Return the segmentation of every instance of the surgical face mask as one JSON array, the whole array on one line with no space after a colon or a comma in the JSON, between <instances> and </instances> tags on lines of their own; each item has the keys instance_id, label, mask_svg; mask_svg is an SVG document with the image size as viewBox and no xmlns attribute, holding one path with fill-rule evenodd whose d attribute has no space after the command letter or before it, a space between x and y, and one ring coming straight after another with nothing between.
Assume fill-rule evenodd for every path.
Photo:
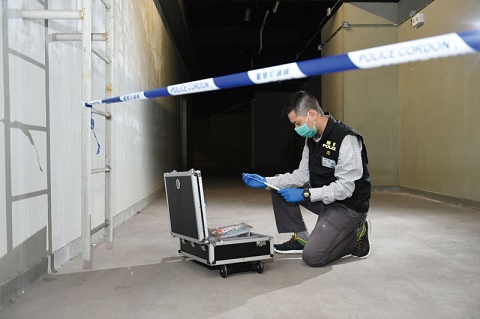
<instances>
[{"instance_id":1,"label":"surgical face mask","mask_svg":"<svg viewBox=\"0 0 480 319\"><path fill-rule=\"evenodd\" d=\"M307 124L308 120L308 113L307 116L306 123L296 128L295 129L295 130L299 135L303 137L310 138L314 137L316 135L317 131L315 124L315 120L312 128L309 128Z\"/></svg>"}]
</instances>

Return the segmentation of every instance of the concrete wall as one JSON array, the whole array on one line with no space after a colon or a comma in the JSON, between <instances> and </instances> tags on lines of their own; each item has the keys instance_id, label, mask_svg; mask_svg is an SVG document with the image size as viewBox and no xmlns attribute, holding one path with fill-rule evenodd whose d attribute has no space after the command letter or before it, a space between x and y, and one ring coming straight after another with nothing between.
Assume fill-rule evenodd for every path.
<instances>
[{"instance_id":1,"label":"concrete wall","mask_svg":"<svg viewBox=\"0 0 480 319\"><path fill-rule=\"evenodd\" d=\"M335 73L322 77L322 105L325 110L331 112L333 116L354 128L364 136L370 162L369 168L374 186L398 186L398 107L397 67L386 67L374 69ZM328 56L397 42L397 31L393 24L396 20L397 14L397 4L389 4L367 3L356 4L344 3L322 30L322 41L326 41L333 33L338 32L322 49L322 56ZM339 29L344 21L348 21L350 27Z\"/></svg>"},{"instance_id":2,"label":"concrete wall","mask_svg":"<svg viewBox=\"0 0 480 319\"><path fill-rule=\"evenodd\" d=\"M399 169L401 186L426 192L444 195L467 200L480 201L480 172L478 165L480 158L480 127L478 119L480 118L480 55L470 55L415 63L399 66L399 88L400 164ZM446 33L478 29L479 23L480 2L476 0L465 0L458 3L447 0L436 0L424 9L425 24L419 28L412 28L407 21L398 28L398 41L406 41Z\"/></svg>"},{"instance_id":3,"label":"concrete wall","mask_svg":"<svg viewBox=\"0 0 480 319\"><path fill-rule=\"evenodd\" d=\"M480 157L480 151L476 146L480 141L479 110L480 59L479 55L471 55L413 63L403 65L338 73L322 77L322 104L325 109L363 134L369 154L373 186L394 186L430 197L479 207L480 198L480 172L476 167ZM323 57L386 44L411 40L447 33L478 29L480 2L475 0L463 1L459 4L446 0L436 0L426 5L425 1L403 0L396 4L366 3L344 3L322 30L322 42L334 33L343 21L349 21L350 27L339 31L322 49ZM420 27L412 28L406 16L411 10L423 12L425 16L425 24ZM399 27L382 27L378 25L400 21ZM376 24L368 27L364 24Z\"/></svg>"},{"instance_id":4,"label":"concrete wall","mask_svg":"<svg viewBox=\"0 0 480 319\"><path fill-rule=\"evenodd\" d=\"M81 153L80 119L81 103L81 42L53 42L50 34L64 32L72 33L81 31L81 22L72 20L22 20L21 9L75 10L80 8L81 1L48 0L48 9L41 2L34 0L4 0L1 10L2 41L0 42L2 55L0 87L3 98L0 102L0 267L1 305L47 271L47 259L52 270L71 258L80 251L81 211L80 165ZM151 202L163 190L163 172L178 168L180 164L181 102L179 97L113 104L113 138L112 151L113 209L116 225ZM181 82L180 75L183 67L169 38L153 1L149 0L119 1L114 0L113 64L114 72L112 87L114 96ZM104 222L104 173L92 176L92 193L93 199L92 228ZM92 53L92 100L105 97L105 63ZM96 155L97 145L92 133L92 168L105 167L105 119L95 115L95 130L101 147L100 154ZM104 32L104 8L102 2L93 0L92 32ZM104 42L96 42L91 46L98 51L104 51Z\"/></svg>"},{"instance_id":5,"label":"concrete wall","mask_svg":"<svg viewBox=\"0 0 480 319\"><path fill-rule=\"evenodd\" d=\"M338 119L343 121L344 115L344 72L338 72L321 76L322 95L321 93L321 105L324 111L330 112L332 114ZM321 52L322 57L330 56L344 53L344 34L343 29L341 29L342 22L344 21L344 11L342 6L328 21L322 29L321 32L321 37L323 45Z\"/></svg>"}]
</instances>

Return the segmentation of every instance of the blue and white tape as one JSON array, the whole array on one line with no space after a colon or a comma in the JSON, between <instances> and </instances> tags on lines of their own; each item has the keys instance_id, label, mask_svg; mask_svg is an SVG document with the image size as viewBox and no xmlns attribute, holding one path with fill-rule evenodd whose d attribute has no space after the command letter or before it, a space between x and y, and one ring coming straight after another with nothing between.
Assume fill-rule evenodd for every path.
<instances>
[{"instance_id":1,"label":"blue and white tape","mask_svg":"<svg viewBox=\"0 0 480 319\"><path fill-rule=\"evenodd\" d=\"M365 69L425 60L448 57L466 54L480 53L480 30L458 33L451 33L437 36L350 52L345 54L290 63L228 75L172 85L166 87L84 103L85 107L105 103L117 103L132 100L147 99L168 96L183 95L260 84L283 81L357 69Z\"/></svg>"},{"instance_id":2,"label":"blue and white tape","mask_svg":"<svg viewBox=\"0 0 480 319\"><path fill-rule=\"evenodd\" d=\"M453 33L440 36L383 46L376 48L357 51L348 53L349 58L355 66L362 69L379 67L394 64L399 64L411 62L451 56L463 54L469 54L478 52L466 43L459 34Z\"/></svg>"}]
</instances>

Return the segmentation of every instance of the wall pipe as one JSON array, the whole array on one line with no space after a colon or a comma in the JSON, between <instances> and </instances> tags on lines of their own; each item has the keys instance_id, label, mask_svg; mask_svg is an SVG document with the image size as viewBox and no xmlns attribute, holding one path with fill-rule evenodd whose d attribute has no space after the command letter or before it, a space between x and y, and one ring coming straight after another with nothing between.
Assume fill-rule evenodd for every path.
<instances>
[{"instance_id":1,"label":"wall pipe","mask_svg":"<svg viewBox=\"0 0 480 319\"><path fill-rule=\"evenodd\" d=\"M82 10L64 11L66 10L22 10L22 18L27 19L82 19L83 15L84 14Z\"/></svg>"},{"instance_id":2,"label":"wall pipe","mask_svg":"<svg viewBox=\"0 0 480 319\"><path fill-rule=\"evenodd\" d=\"M108 112L104 112L97 109L92 108L92 113L97 114L103 116L107 118L110 118L111 116L112 115Z\"/></svg>"},{"instance_id":3,"label":"wall pipe","mask_svg":"<svg viewBox=\"0 0 480 319\"><path fill-rule=\"evenodd\" d=\"M110 167L106 167L104 168L100 168L92 169L91 172L93 174L95 174L108 172L112 169Z\"/></svg>"},{"instance_id":4,"label":"wall pipe","mask_svg":"<svg viewBox=\"0 0 480 319\"><path fill-rule=\"evenodd\" d=\"M80 33L55 33L51 35L52 37L52 41L81 41L82 39L82 34ZM94 41L106 41L107 37L107 33L92 33L91 40Z\"/></svg>"},{"instance_id":5,"label":"wall pipe","mask_svg":"<svg viewBox=\"0 0 480 319\"><path fill-rule=\"evenodd\" d=\"M165 87L99 100L84 102L83 105L90 109L93 105L105 103L107 104L135 100L147 99L168 96L184 95L230 88L283 81L357 69L366 69L432 59L448 57L466 54L480 53L480 29L465 32L444 34L437 36L408 41L361 50L338 55L290 63L228 75L172 85Z\"/></svg>"},{"instance_id":6,"label":"wall pipe","mask_svg":"<svg viewBox=\"0 0 480 319\"><path fill-rule=\"evenodd\" d=\"M105 45L105 51L108 62L105 67L105 96L108 98L112 97L113 93L113 21L114 17L113 0L101 0L104 4L106 9L105 16L105 30L107 35ZM105 174L105 219L108 223L105 232L105 239L107 243L113 243L113 214L112 205L113 199L112 176L111 170ZM112 107L108 103L105 107L105 112L110 115L105 121L105 165L110 168L112 168L112 150L113 128L112 121L110 120L112 116Z\"/></svg>"},{"instance_id":7,"label":"wall pipe","mask_svg":"<svg viewBox=\"0 0 480 319\"><path fill-rule=\"evenodd\" d=\"M109 226L110 225L110 221L106 221L104 222L91 230L91 235L93 235L102 229Z\"/></svg>"},{"instance_id":8,"label":"wall pipe","mask_svg":"<svg viewBox=\"0 0 480 319\"><path fill-rule=\"evenodd\" d=\"M324 42L320 44L317 48L318 51L321 51L326 44L332 39L343 29L348 29L352 27L375 27L373 28L380 27L398 27L398 24L349 24L348 21L344 21L341 26L338 27L334 32L334 33L329 36ZM310 41L309 43L306 45L309 45ZM303 51L299 53L303 53Z\"/></svg>"},{"instance_id":9,"label":"wall pipe","mask_svg":"<svg viewBox=\"0 0 480 319\"><path fill-rule=\"evenodd\" d=\"M92 48L92 53L93 53L101 59L106 63L109 64L111 62L106 55L99 51Z\"/></svg>"},{"instance_id":10,"label":"wall pipe","mask_svg":"<svg viewBox=\"0 0 480 319\"><path fill-rule=\"evenodd\" d=\"M91 211L92 207L91 194L91 141L90 137L91 113L91 108L82 108L81 115L81 235L82 257L84 264L84 268L91 268ZM81 96L82 100L87 100L91 98L91 19L91 0L82 0L83 15L82 32L82 53Z\"/></svg>"},{"instance_id":11,"label":"wall pipe","mask_svg":"<svg viewBox=\"0 0 480 319\"><path fill-rule=\"evenodd\" d=\"M111 1L107 0L100 0L103 4L105 7L106 8L111 7Z\"/></svg>"}]
</instances>

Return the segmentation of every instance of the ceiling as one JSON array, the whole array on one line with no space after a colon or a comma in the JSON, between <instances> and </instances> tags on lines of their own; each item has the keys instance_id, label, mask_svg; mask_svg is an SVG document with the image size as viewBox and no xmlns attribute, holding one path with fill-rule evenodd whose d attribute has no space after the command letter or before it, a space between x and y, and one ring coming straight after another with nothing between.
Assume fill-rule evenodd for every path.
<instances>
[{"instance_id":1,"label":"ceiling","mask_svg":"<svg viewBox=\"0 0 480 319\"><path fill-rule=\"evenodd\" d=\"M343 2L366 2L368 1L316 0L256 0L184 0L183 12L178 4L178 0L154 0L173 38L187 68L191 80L202 79L235 73L270 66L320 57L317 47L320 43L320 29L328 19L327 11L335 12ZM197 94L193 96L196 115L228 112L249 104L255 90L270 90L293 91L298 89L307 79L285 81L281 84L276 83ZM390 0L374 1L367 2L397 2L400 0Z\"/></svg>"},{"instance_id":2,"label":"ceiling","mask_svg":"<svg viewBox=\"0 0 480 319\"><path fill-rule=\"evenodd\" d=\"M198 62L198 66L201 77L216 76L228 74L305 59L318 54L312 43L308 45L309 39L315 35L328 8L335 4L336 0L310 1L258 1L236 0L185 0L186 14L192 43Z\"/></svg>"}]
</instances>

